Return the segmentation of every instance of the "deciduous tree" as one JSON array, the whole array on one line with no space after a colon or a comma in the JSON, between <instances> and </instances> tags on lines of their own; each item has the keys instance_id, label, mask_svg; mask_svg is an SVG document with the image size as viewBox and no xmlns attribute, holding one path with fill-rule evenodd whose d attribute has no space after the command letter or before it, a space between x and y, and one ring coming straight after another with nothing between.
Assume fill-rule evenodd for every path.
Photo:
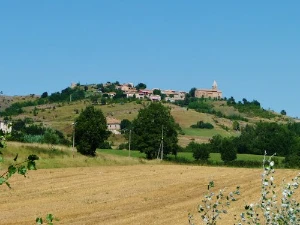
<instances>
[{"instance_id":1,"label":"deciduous tree","mask_svg":"<svg viewBox=\"0 0 300 225\"><path fill-rule=\"evenodd\" d=\"M178 137L176 128L176 124L170 112L170 109L164 106L160 103L151 103L151 104L140 110L137 118L133 121L132 128L132 148L139 150L144 153L145 153L148 159L152 159L156 157L161 144L162 136L163 131L163 143L164 147L163 149L164 155L171 153L176 155L178 148Z\"/></svg>"},{"instance_id":2,"label":"deciduous tree","mask_svg":"<svg viewBox=\"0 0 300 225\"><path fill-rule=\"evenodd\" d=\"M75 142L77 150L81 153L85 155L95 156L97 148L108 138L109 134L107 130L107 124L106 119L103 114L101 110L97 110L92 106L88 106L85 110L81 112L81 113L75 122Z\"/></svg>"}]
</instances>

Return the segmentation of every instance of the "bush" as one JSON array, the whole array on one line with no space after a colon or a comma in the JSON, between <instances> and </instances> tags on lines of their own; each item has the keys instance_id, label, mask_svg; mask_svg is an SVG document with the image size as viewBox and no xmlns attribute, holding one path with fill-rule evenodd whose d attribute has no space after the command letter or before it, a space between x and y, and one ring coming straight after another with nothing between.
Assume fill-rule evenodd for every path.
<instances>
[{"instance_id":1,"label":"bush","mask_svg":"<svg viewBox=\"0 0 300 225\"><path fill-rule=\"evenodd\" d=\"M237 151L236 147L233 142L231 138L224 138L222 142L220 151L221 155L221 159L226 163L227 163L236 159L237 157Z\"/></svg>"},{"instance_id":2,"label":"bush","mask_svg":"<svg viewBox=\"0 0 300 225\"><path fill-rule=\"evenodd\" d=\"M99 145L99 148L102 149L112 149L111 144L107 141L105 141Z\"/></svg>"},{"instance_id":3,"label":"bush","mask_svg":"<svg viewBox=\"0 0 300 225\"><path fill-rule=\"evenodd\" d=\"M206 123L202 121L198 121L200 122L196 122L198 123L190 126L192 128L209 129L213 129L215 127L210 123Z\"/></svg>"},{"instance_id":4,"label":"bush","mask_svg":"<svg viewBox=\"0 0 300 225\"><path fill-rule=\"evenodd\" d=\"M193 153L193 157L196 159L194 160L207 161L210 155L210 146L209 144L205 144L201 143L203 144L193 143L192 141L192 146L191 146Z\"/></svg>"},{"instance_id":5,"label":"bush","mask_svg":"<svg viewBox=\"0 0 300 225\"><path fill-rule=\"evenodd\" d=\"M120 150L124 150L124 149L128 150L129 148L129 144L127 143L123 143L119 145L118 149Z\"/></svg>"}]
</instances>

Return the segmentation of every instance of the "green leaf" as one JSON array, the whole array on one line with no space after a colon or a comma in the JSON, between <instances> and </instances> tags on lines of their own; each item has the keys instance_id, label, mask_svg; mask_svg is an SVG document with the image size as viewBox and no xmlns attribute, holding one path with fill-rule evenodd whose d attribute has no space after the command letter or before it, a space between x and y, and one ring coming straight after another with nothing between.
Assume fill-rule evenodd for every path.
<instances>
[{"instance_id":1,"label":"green leaf","mask_svg":"<svg viewBox=\"0 0 300 225\"><path fill-rule=\"evenodd\" d=\"M43 224L43 222L42 218L36 218L36 224L39 225Z\"/></svg>"},{"instance_id":2,"label":"green leaf","mask_svg":"<svg viewBox=\"0 0 300 225\"><path fill-rule=\"evenodd\" d=\"M28 158L29 161L34 161L39 159L39 157L35 155L29 155Z\"/></svg>"},{"instance_id":3,"label":"green leaf","mask_svg":"<svg viewBox=\"0 0 300 225\"><path fill-rule=\"evenodd\" d=\"M52 214L48 214L46 218L46 219L48 222L52 222L54 220L54 216Z\"/></svg>"},{"instance_id":4,"label":"green leaf","mask_svg":"<svg viewBox=\"0 0 300 225\"><path fill-rule=\"evenodd\" d=\"M36 170L36 165L34 161L28 161L27 168L29 170Z\"/></svg>"},{"instance_id":5,"label":"green leaf","mask_svg":"<svg viewBox=\"0 0 300 225\"><path fill-rule=\"evenodd\" d=\"M17 172L17 168L13 165L10 165L8 168L8 173L11 175L15 174Z\"/></svg>"},{"instance_id":6,"label":"green leaf","mask_svg":"<svg viewBox=\"0 0 300 225\"><path fill-rule=\"evenodd\" d=\"M18 168L18 173L21 175L25 176L27 172L27 168L23 165Z\"/></svg>"},{"instance_id":7,"label":"green leaf","mask_svg":"<svg viewBox=\"0 0 300 225\"><path fill-rule=\"evenodd\" d=\"M0 177L0 185L1 185L6 182L6 179L4 177Z\"/></svg>"}]
</instances>

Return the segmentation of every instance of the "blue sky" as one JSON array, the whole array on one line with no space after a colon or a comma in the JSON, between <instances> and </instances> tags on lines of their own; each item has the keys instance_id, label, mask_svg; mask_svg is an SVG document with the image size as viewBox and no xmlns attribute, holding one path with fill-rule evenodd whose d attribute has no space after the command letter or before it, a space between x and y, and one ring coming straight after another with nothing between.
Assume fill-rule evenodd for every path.
<instances>
[{"instance_id":1,"label":"blue sky","mask_svg":"<svg viewBox=\"0 0 300 225\"><path fill-rule=\"evenodd\" d=\"M135 83L144 82L150 88L174 89L189 91L192 87L209 88L215 79L220 87L226 97L234 96L238 101L245 97L249 100L255 99L261 102L264 108L279 111L285 109L290 116L300 116L300 107L298 106L300 77L300 56L300 26L299 1L282 1L276 0L254 1L240 1L162 0L141 1L137 0L111 0L107 1L95 0L70 0L32 1L0 1L0 90L9 95L41 94L45 91L52 93L68 86L74 81L82 84L99 83L110 81L131 82Z\"/></svg>"}]
</instances>

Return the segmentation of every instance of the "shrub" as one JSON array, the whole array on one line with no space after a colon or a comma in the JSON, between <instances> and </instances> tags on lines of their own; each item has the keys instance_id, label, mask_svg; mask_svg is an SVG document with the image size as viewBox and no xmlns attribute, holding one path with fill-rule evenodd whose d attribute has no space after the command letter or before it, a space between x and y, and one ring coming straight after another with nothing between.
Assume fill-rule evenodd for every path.
<instances>
[{"instance_id":1,"label":"shrub","mask_svg":"<svg viewBox=\"0 0 300 225\"><path fill-rule=\"evenodd\" d=\"M198 121L197 124L192 125L189 127L193 128L208 129L212 129L215 127L210 123L206 123L202 121Z\"/></svg>"},{"instance_id":2,"label":"shrub","mask_svg":"<svg viewBox=\"0 0 300 225\"><path fill-rule=\"evenodd\" d=\"M195 159L196 160L207 161L209 157L210 151L210 145L208 144L201 144L193 142L192 142L188 145L188 149L189 149L193 152L193 156Z\"/></svg>"}]
</instances>

